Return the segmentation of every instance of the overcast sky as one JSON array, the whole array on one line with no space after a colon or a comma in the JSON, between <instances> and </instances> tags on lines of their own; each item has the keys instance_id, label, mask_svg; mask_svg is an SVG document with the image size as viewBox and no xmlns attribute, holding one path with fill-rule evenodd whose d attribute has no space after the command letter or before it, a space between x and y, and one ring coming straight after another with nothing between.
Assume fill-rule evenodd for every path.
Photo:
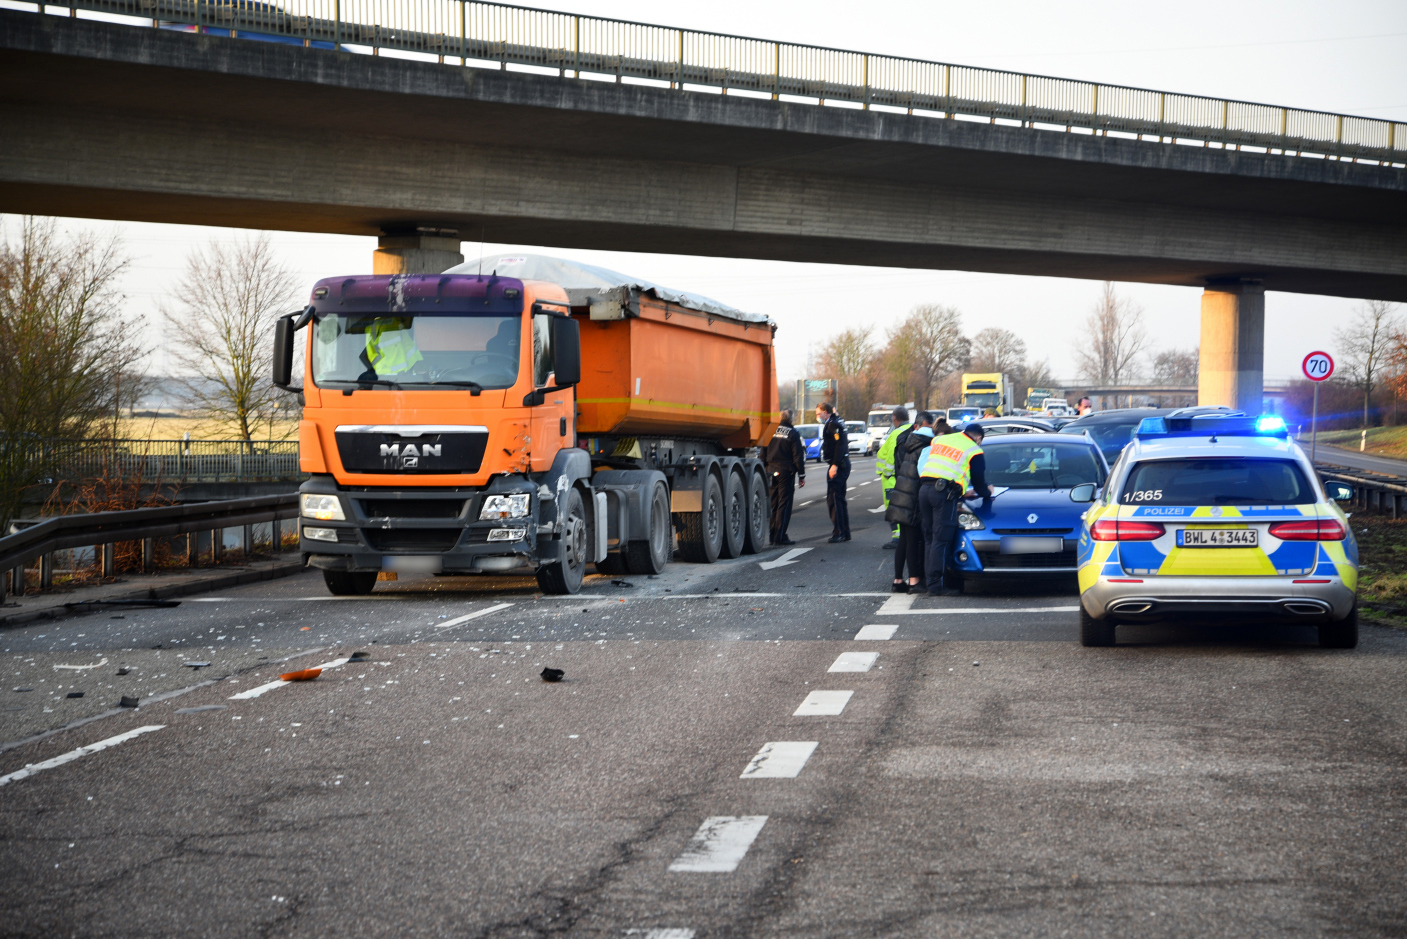
<instances>
[{"instance_id":1,"label":"overcast sky","mask_svg":"<svg viewBox=\"0 0 1407 939\"><path fill-rule=\"evenodd\" d=\"M1234 2L1201 0L1161 3L1006 0L1002 3L880 2L867 3L717 0L707 4L649 0L573 0L533 4L546 8L757 37L1386 118L1407 119L1407 0L1364 2ZM1074 377L1072 348L1100 288L1096 282L950 271L923 271L631 253L536 249L532 246L487 244L485 253L525 250L575 257L772 316L777 322L780 377L800 377L808 351L819 339L856 323L877 323L879 336L918 302L945 303L961 309L969 334L990 325L1016 330L1040 356L1048 355L1058 377ZM65 220L65 224L120 233L134 262L124 284L132 312L145 322L151 346L161 345L157 307L179 277L192 244L249 237L242 231L203 227ZM1313 347L1334 346L1326 327L1352 314L1354 300L1272 292L1267 298L1266 377L1277 380L1297 375L1301 358ZM374 238L272 232L283 261L308 285L322 276L370 272ZM1198 342L1200 289L1122 283L1119 289L1143 305L1155 349L1194 347ZM465 257L477 257L478 243L464 243ZM159 351L152 359L155 371L166 367ZM5 219L11 237L17 220Z\"/></svg>"}]
</instances>

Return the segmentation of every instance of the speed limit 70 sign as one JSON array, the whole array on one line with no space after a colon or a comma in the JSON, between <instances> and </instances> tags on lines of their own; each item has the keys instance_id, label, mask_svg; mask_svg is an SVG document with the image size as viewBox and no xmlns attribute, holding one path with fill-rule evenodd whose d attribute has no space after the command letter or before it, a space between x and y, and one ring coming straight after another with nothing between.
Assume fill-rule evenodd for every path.
<instances>
[{"instance_id":1,"label":"speed limit 70 sign","mask_svg":"<svg viewBox=\"0 0 1407 939\"><path fill-rule=\"evenodd\" d=\"M1303 361L1302 366L1303 373L1310 381L1321 382L1330 378L1334 370L1334 363L1332 358L1327 352L1315 351L1307 355Z\"/></svg>"}]
</instances>

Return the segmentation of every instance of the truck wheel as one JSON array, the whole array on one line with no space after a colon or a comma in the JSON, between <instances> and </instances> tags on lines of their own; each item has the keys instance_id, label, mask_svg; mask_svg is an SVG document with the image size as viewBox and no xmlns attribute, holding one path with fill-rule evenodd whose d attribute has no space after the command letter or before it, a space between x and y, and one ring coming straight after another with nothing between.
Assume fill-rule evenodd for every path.
<instances>
[{"instance_id":1,"label":"truck wheel","mask_svg":"<svg viewBox=\"0 0 1407 939\"><path fill-rule=\"evenodd\" d=\"M718 559L722 544L724 523L723 498L717 479L711 473L704 478L701 504L702 510L697 513L681 513L680 554L685 560L700 563L712 563Z\"/></svg>"},{"instance_id":2,"label":"truck wheel","mask_svg":"<svg viewBox=\"0 0 1407 939\"><path fill-rule=\"evenodd\" d=\"M1116 624L1114 620L1107 617L1102 620L1097 620L1090 616L1081 603L1079 611L1080 633L1080 640L1082 645L1087 647L1096 646L1111 646L1115 644L1115 636Z\"/></svg>"},{"instance_id":3,"label":"truck wheel","mask_svg":"<svg viewBox=\"0 0 1407 939\"><path fill-rule=\"evenodd\" d=\"M671 525L670 500L664 483L657 483L645 516L647 526L646 539L630 541L623 553L627 570L632 574L659 574L669 561L673 543L673 533Z\"/></svg>"},{"instance_id":4,"label":"truck wheel","mask_svg":"<svg viewBox=\"0 0 1407 939\"><path fill-rule=\"evenodd\" d=\"M767 548L770 526L770 505L765 480L761 472L753 472L749 477L747 511L747 522L743 550L743 554L755 554Z\"/></svg>"},{"instance_id":5,"label":"truck wheel","mask_svg":"<svg viewBox=\"0 0 1407 939\"><path fill-rule=\"evenodd\" d=\"M323 570L324 581L330 593L337 596L352 595L366 595L372 593L377 580L377 571L343 571Z\"/></svg>"},{"instance_id":6,"label":"truck wheel","mask_svg":"<svg viewBox=\"0 0 1407 939\"><path fill-rule=\"evenodd\" d=\"M537 573L538 584L547 594L562 595L578 593L581 587L588 555L587 528L582 500L579 492L574 488L568 491L560 518L560 530L562 561L542 566Z\"/></svg>"},{"instance_id":7,"label":"truck wheel","mask_svg":"<svg viewBox=\"0 0 1407 939\"><path fill-rule=\"evenodd\" d=\"M613 575L619 575L627 573L627 563L622 552L613 552L607 554L605 558L594 563L598 574Z\"/></svg>"},{"instance_id":8,"label":"truck wheel","mask_svg":"<svg viewBox=\"0 0 1407 939\"><path fill-rule=\"evenodd\" d=\"M719 554L725 558L734 558L742 556L748 519L748 485L737 473L729 472L725 475L724 518L723 542Z\"/></svg>"},{"instance_id":9,"label":"truck wheel","mask_svg":"<svg viewBox=\"0 0 1407 939\"><path fill-rule=\"evenodd\" d=\"M1346 618L1340 621L1322 624L1318 628L1318 641L1320 646L1326 648L1353 649L1358 645L1358 613L1356 604Z\"/></svg>"}]
</instances>

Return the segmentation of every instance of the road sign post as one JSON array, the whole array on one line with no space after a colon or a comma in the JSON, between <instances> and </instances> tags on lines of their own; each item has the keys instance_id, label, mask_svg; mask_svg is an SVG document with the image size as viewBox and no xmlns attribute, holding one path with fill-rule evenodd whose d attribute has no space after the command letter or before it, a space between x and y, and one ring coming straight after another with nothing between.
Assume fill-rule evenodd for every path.
<instances>
[{"instance_id":1,"label":"road sign post","mask_svg":"<svg viewBox=\"0 0 1407 939\"><path fill-rule=\"evenodd\" d=\"M1311 463L1315 462L1317 450L1317 408L1319 385L1333 375L1334 365L1332 357L1324 351L1315 351L1308 354L1302 362L1302 370L1305 375L1314 385L1311 430L1312 437L1311 452Z\"/></svg>"}]
</instances>

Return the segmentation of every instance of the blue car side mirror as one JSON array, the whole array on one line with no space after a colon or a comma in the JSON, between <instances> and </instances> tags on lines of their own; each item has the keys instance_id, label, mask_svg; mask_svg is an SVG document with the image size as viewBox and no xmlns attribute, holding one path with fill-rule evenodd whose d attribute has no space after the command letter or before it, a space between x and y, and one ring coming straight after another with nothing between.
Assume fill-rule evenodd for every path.
<instances>
[{"instance_id":1,"label":"blue car side mirror","mask_svg":"<svg viewBox=\"0 0 1407 939\"><path fill-rule=\"evenodd\" d=\"M1073 487L1070 491L1070 500L1077 503L1089 503L1095 501L1097 490L1097 486L1091 482Z\"/></svg>"}]
</instances>

